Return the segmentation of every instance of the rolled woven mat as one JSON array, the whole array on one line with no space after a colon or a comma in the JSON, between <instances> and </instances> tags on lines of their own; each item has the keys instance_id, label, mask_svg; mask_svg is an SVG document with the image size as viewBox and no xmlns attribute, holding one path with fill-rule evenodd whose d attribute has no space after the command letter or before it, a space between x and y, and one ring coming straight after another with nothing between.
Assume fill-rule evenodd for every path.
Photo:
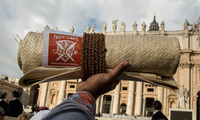
<instances>
[{"instance_id":1,"label":"rolled woven mat","mask_svg":"<svg viewBox=\"0 0 200 120\"><path fill-rule=\"evenodd\" d=\"M178 87L172 76L176 73L177 67L178 67L181 53L180 46L177 38L173 37L148 36L130 35L105 35L105 44L106 52L105 50L106 71L109 72L113 68L119 63L125 60L129 61L130 66L117 78L123 80L128 80L146 82L169 88L176 91ZM24 39L20 42L19 46L18 55L18 63L20 67L24 74L19 81L19 85L26 87L45 82L53 81L58 80L77 79L82 77L81 67L67 68L58 68L42 67L42 61L43 39L44 33L39 33L29 32Z\"/></svg>"}]
</instances>

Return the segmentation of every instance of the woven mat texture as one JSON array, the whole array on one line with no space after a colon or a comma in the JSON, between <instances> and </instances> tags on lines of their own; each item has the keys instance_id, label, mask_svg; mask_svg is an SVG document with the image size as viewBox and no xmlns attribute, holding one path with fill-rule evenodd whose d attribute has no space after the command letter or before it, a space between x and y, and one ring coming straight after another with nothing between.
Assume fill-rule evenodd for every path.
<instances>
[{"instance_id":1,"label":"woven mat texture","mask_svg":"<svg viewBox=\"0 0 200 120\"><path fill-rule=\"evenodd\" d=\"M108 35L104 38L106 39L105 43L107 51L106 56L106 67L111 69L113 68L120 62L127 60L131 63L128 69L125 70L135 72L153 73L162 76L173 76L175 73L177 69L179 63L180 55L180 47L177 38L173 37L168 37L150 36L128 35Z\"/></svg>"}]
</instances>

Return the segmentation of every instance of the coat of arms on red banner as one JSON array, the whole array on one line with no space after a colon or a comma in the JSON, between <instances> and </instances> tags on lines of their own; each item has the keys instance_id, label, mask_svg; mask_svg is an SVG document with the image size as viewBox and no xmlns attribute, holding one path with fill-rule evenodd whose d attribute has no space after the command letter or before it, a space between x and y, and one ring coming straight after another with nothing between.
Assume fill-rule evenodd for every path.
<instances>
[{"instance_id":1,"label":"coat of arms on red banner","mask_svg":"<svg viewBox=\"0 0 200 120\"><path fill-rule=\"evenodd\" d=\"M48 65L53 66L80 66L81 64L81 53L82 37L74 36L70 35L66 35L60 34L50 33L49 36L49 41L48 58Z\"/></svg>"}]
</instances>

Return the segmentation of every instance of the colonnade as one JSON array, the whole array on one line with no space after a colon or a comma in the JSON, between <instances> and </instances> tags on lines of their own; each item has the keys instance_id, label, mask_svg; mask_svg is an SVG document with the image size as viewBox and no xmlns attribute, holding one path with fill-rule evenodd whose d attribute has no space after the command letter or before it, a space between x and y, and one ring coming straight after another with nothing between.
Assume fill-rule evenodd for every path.
<instances>
[{"instance_id":1,"label":"colonnade","mask_svg":"<svg viewBox=\"0 0 200 120\"><path fill-rule=\"evenodd\" d=\"M128 94L128 98L126 110L126 114L131 115L133 115L138 114L136 115L141 115L142 105L142 95L143 83L141 82L130 81L129 84ZM120 114L120 95L121 87L121 83L117 85L114 91L114 93L115 94L111 95L110 112L112 114ZM99 97L96 102L96 113L103 113L103 104L104 100L103 102L104 95L103 95ZM133 114L133 112L136 108L137 109L140 111L135 111L135 113ZM135 86L137 91L136 93L136 97L135 94ZM137 83L137 88L136 86ZM135 106L134 104L135 102Z\"/></svg>"},{"instance_id":2,"label":"colonnade","mask_svg":"<svg viewBox=\"0 0 200 120\"><path fill-rule=\"evenodd\" d=\"M144 83L141 82L129 81L128 94L127 98L126 113L127 114L132 116L133 115L138 115L142 116L145 115L146 96L143 95L143 89ZM105 105L106 103L109 107L110 114L120 114L120 104L123 104L120 102L121 96L121 83L119 83L114 90L115 91L111 94L108 94L109 97L111 97L110 101L105 101L106 97L105 95L101 95L96 101L96 113L104 113L105 111ZM48 104L46 103L47 99L48 89L49 83L45 82L47 83L42 83L42 88L40 93L39 102L39 106L44 106ZM59 104L64 100L67 95L65 97L65 95L67 92L66 85L67 87L67 83L64 79L63 81L60 81L60 85L57 100L57 104ZM163 103L163 98L164 90L162 87L158 87L158 92L157 99Z\"/></svg>"}]
</instances>

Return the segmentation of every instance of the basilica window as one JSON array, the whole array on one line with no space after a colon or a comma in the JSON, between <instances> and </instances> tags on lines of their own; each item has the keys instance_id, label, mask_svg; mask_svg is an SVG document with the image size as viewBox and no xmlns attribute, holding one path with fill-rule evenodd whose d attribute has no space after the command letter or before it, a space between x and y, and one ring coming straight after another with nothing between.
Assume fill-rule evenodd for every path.
<instances>
[{"instance_id":1,"label":"basilica window","mask_svg":"<svg viewBox=\"0 0 200 120\"><path fill-rule=\"evenodd\" d=\"M145 91L148 92L155 92L156 86L152 84L145 83L144 87L145 85Z\"/></svg>"},{"instance_id":2,"label":"basilica window","mask_svg":"<svg viewBox=\"0 0 200 120\"><path fill-rule=\"evenodd\" d=\"M74 94L72 93L68 93L67 98L72 95Z\"/></svg>"},{"instance_id":3,"label":"basilica window","mask_svg":"<svg viewBox=\"0 0 200 120\"><path fill-rule=\"evenodd\" d=\"M154 92L154 89L152 88L147 88L147 91L150 92Z\"/></svg>"},{"instance_id":4,"label":"basilica window","mask_svg":"<svg viewBox=\"0 0 200 120\"><path fill-rule=\"evenodd\" d=\"M51 98L51 104L55 103L55 94L53 94Z\"/></svg>"},{"instance_id":5,"label":"basilica window","mask_svg":"<svg viewBox=\"0 0 200 120\"><path fill-rule=\"evenodd\" d=\"M75 88L75 85L70 85L70 88Z\"/></svg>"},{"instance_id":6,"label":"basilica window","mask_svg":"<svg viewBox=\"0 0 200 120\"><path fill-rule=\"evenodd\" d=\"M51 89L50 92L50 98L49 96L50 99L48 101L49 104L57 104L57 100L58 90L54 89Z\"/></svg>"},{"instance_id":7,"label":"basilica window","mask_svg":"<svg viewBox=\"0 0 200 120\"><path fill-rule=\"evenodd\" d=\"M122 90L127 90L127 87L122 87Z\"/></svg>"}]
</instances>

